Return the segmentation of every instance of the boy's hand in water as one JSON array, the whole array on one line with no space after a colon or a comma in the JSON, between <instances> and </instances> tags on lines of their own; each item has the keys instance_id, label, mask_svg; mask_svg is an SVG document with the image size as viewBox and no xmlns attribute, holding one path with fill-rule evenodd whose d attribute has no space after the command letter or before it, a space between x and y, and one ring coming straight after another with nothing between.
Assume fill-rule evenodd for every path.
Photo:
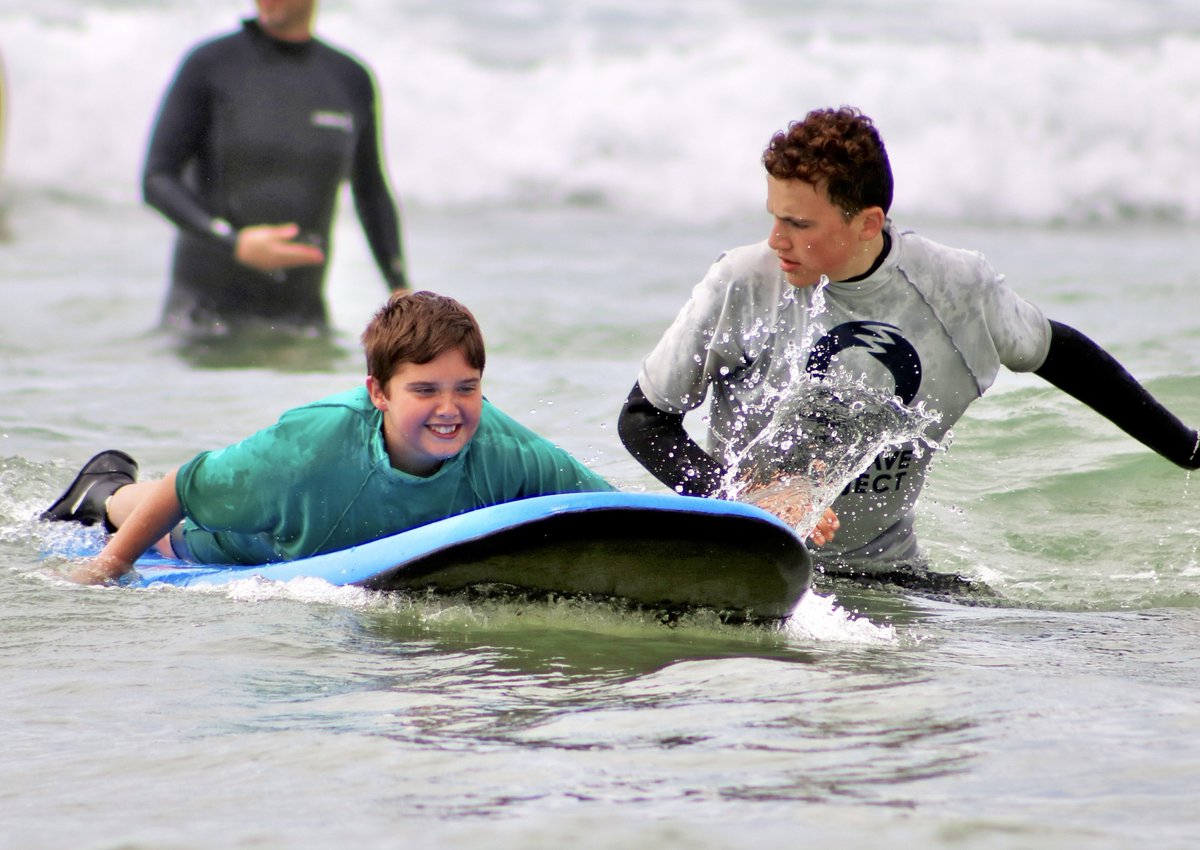
<instances>
[{"instance_id":1,"label":"boy's hand in water","mask_svg":"<svg viewBox=\"0 0 1200 850\"><path fill-rule=\"evenodd\" d=\"M83 585L102 585L119 584L126 575L135 576L133 565L101 555L84 560L77 560L66 566L48 571L49 575Z\"/></svg>"}]
</instances>

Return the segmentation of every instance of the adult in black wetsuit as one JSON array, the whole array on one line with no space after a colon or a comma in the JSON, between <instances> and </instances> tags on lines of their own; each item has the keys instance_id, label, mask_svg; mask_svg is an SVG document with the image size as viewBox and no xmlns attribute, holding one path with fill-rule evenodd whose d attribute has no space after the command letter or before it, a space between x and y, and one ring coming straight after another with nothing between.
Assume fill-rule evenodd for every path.
<instances>
[{"instance_id":1,"label":"adult in black wetsuit","mask_svg":"<svg viewBox=\"0 0 1200 850\"><path fill-rule=\"evenodd\" d=\"M144 199L179 227L170 287L163 312L164 325L208 331L239 325L308 329L327 327L328 317L323 291L332 228L340 185L347 179L373 255L391 289L407 288L398 214L381 159L375 87L370 72L356 60L312 37L315 0L257 0L258 17L244 22L241 31L202 43L185 58L164 98L149 145L143 177Z\"/></svg>"}]
</instances>

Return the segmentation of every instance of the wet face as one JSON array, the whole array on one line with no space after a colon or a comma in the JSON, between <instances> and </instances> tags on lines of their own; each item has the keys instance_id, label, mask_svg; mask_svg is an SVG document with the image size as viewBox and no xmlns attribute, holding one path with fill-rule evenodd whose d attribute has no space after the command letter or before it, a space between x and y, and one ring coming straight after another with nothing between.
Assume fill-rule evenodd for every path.
<instances>
[{"instance_id":1,"label":"wet face","mask_svg":"<svg viewBox=\"0 0 1200 850\"><path fill-rule=\"evenodd\" d=\"M828 197L824 189L800 180L781 180L768 175L767 209L774 220L768 243L778 256L781 269L790 284L799 288L816 285L823 274L833 281L847 280L864 273L872 266L882 247L883 210L878 207L870 207L849 218Z\"/></svg>"},{"instance_id":2,"label":"wet face","mask_svg":"<svg viewBox=\"0 0 1200 850\"><path fill-rule=\"evenodd\" d=\"M481 371L470 366L461 349L451 349L426 364L403 363L383 386L371 376L366 383L374 406L382 412L384 440L392 465L399 470L418 476L430 476L446 461L467 446L477 430L482 409Z\"/></svg>"},{"instance_id":3,"label":"wet face","mask_svg":"<svg viewBox=\"0 0 1200 850\"><path fill-rule=\"evenodd\" d=\"M312 20L314 15L316 0L256 0L259 25L269 34L278 39L298 41L311 39L312 29Z\"/></svg>"}]
</instances>

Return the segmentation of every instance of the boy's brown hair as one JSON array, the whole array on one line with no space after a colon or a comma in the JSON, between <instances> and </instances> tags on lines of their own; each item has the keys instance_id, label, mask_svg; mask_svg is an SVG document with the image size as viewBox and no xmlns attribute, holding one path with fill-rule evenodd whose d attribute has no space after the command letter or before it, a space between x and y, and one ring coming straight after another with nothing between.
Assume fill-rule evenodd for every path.
<instances>
[{"instance_id":1,"label":"boy's brown hair","mask_svg":"<svg viewBox=\"0 0 1200 850\"><path fill-rule=\"evenodd\" d=\"M869 207L878 206L887 214L893 199L893 176L885 147L871 119L852 106L835 109L812 110L802 121L791 122L787 130L773 136L763 154L763 164L770 175L780 180L799 180L825 189L830 200L849 218Z\"/></svg>"},{"instance_id":2,"label":"boy's brown hair","mask_svg":"<svg viewBox=\"0 0 1200 850\"><path fill-rule=\"evenodd\" d=\"M401 290L393 294L369 322L361 337L366 357L368 374L384 385L401 365L408 363L427 364L448 350L460 349L469 365L482 373L486 359L482 333L476 320L467 308L452 298L427 291L409 292Z\"/></svg>"}]
</instances>

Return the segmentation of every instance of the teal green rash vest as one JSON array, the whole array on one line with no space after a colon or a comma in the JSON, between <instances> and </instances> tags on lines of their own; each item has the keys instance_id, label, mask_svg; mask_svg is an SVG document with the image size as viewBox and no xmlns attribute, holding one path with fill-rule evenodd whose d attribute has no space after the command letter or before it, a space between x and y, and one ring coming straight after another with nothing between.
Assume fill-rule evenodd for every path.
<instances>
[{"instance_id":1,"label":"teal green rash vest","mask_svg":"<svg viewBox=\"0 0 1200 850\"><path fill-rule=\"evenodd\" d=\"M391 467L382 437L382 414L373 406L364 386L284 412L277 423L227 448L201 453L179 469L175 488L185 515L184 536L193 559L199 563L254 564L292 560L349 547L478 508L541 495L569 492L610 491L615 488L566 452L484 401L480 425L470 444L429 477L414 476Z\"/></svg>"}]
</instances>

